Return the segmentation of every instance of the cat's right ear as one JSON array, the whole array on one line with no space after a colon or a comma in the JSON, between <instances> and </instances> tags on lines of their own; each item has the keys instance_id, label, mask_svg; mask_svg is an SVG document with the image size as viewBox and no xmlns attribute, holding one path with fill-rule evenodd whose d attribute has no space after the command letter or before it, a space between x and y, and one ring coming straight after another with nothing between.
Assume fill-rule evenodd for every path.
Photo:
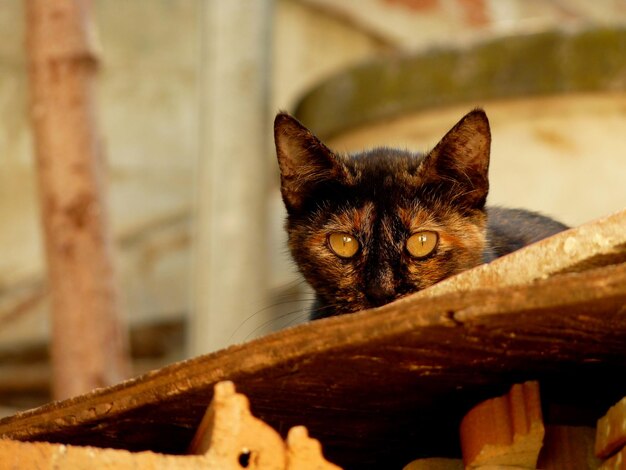
<instances>
[{"instance_id":1,"label":"cat's right ear","mask_svg":"<svg viewBox=\"0 0 626 470\"><path fill-rule=\"evenodd\" d=\"M274 123L274 134L277 156L281 174L281 191L287 210L291 213L301 209L314 188L322 182L340 178L344 176L342 167L334 154L315 136L295 118L286 113L279 113L276 117Z\"/></svg>"},{"instance_id":2,"label":"cat's right ear","mask_svg":"<svg viewBox=\"0 0 626 470\"><path fill-rule=\"evenodd\" d=\"M475 109L463 117L441 140L437 145L424 159L421 165L421 176L424 182L434 182L439 185L438 193L448 191L448 200L454 200L456 204L473 208L482 208L485 203L489 187L488 174L491 138L489 122L485 112L481 109Z\"/></svg>"}]
</instances>

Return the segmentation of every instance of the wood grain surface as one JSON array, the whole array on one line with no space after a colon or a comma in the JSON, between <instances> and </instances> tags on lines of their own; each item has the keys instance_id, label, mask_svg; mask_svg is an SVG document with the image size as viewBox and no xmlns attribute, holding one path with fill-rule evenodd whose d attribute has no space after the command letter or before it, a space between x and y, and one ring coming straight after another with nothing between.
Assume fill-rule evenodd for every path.
<instances>
[{"instance_id":1,"label":"wood grain surface","mask_svg":"<svg viewBox=\"0 0 626 470\"><path fill-rule=\"evenodd\" d=\"M253 413L284 435L291 426L306 425L311 436L321 441L327 459L345 468L396 468L420 457L459 457L458 426L463 415L477 402L504 393L512 384L534 379L540 382L546 424L595 426L595 421L626 393L626 269L622 247L613 259L580 272L566 272L520 285L495 286L423 297L415 296L374 310L316 321L204 356L181 362L105 389L31 410L0 420L0 436L21 440L36 440L180 454L186 450L212 396L213 385L220 380L230 380L249 398Z\"/></svg>"}]
</instances>

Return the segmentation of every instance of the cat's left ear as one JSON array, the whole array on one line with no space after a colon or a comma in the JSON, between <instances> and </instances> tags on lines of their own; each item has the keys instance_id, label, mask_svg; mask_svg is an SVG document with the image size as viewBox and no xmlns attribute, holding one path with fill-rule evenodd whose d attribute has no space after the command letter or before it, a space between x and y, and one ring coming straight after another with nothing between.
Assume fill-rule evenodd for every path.
<instances>
[{"instance_id":1,"label":"cat's left ear","mask_svg":"<svg viewBox=\"0 0 626 470\"><path fill-rule=\"evenodd\" d=\"M275 117L274 128L274 133L277 156L281 174L281 192L288 212L294 212L301 209L308 197L317 185L326 181L345 179L345 170L333 152L295 118L286 113L280 113Z\"/></svg>"},{"instance_id":2,"label":"cat's left ear","mask_svg":"<svg viewBox=\"0 0 626 470\"><path fill-rule=\"evenodd\" d=\"M485 203L489 187L488 174L491 138L489 122L485 112L481 109L476 109L464 116L442 139L437 145L425 158L420 168L420 177L426 182L441 182L449 193L449 197L456 203L469 208L482 208Z\"/></svg>"}]
</instances>

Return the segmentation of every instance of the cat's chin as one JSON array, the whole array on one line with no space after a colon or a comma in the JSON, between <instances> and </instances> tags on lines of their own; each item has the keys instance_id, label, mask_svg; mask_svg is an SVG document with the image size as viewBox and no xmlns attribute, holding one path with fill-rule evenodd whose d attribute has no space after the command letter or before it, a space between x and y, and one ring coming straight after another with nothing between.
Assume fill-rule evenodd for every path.
<instances>
[{"instance_id":1,"label":"cat's chin","mask_svg":"<svg viewBox=\"0 0 626 470\"><path fill-rule=\"evenodd\" d=\"M359 304L346 304L328 303L318 299L314 304L310 314L310 320L314 320L354 313L367 309Z\"/></svg>"},{"instance_id":2,"label":"cat's chin","mask_svg":"<svg viewBox=\"0 0 626 470\"><path fill-rule=\"evenodd\" d=\"M310 316L310 320L314 320L318 319L344 315L378 308L410 295L411 294L404 294L385 302L373 302L367 301L355 303L336 304L336 300L334 304L327 303L322 300L317 300L313 306Z\"/></svg>"}]
</instances>

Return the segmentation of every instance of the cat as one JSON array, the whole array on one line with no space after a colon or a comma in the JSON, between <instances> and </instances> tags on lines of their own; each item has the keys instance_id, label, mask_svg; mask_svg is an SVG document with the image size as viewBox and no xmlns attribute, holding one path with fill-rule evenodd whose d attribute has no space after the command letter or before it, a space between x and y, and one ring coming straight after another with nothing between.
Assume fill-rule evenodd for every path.
<instances>
[{"instance_id":1,"label":"cat","mask_svg":"<svg viewBox=\"0 0 626 470\"><path fill-rule=\"evenodd\" d=\"M281 175L281 193L287 212L286 227L290 251L303 276L315 291L316 300L310 314L311 320L377 307L430 286L450 276L501 256L566 229L565 224L526 210L485 207L489 187L488 174L491 138L488 118L482 109L475 109L464 116L431 151L425 154L385 147L344 155L333 152L295 118L284 112L277 114L274 125L275 146Z\"/></svg>"}]
</instances>

